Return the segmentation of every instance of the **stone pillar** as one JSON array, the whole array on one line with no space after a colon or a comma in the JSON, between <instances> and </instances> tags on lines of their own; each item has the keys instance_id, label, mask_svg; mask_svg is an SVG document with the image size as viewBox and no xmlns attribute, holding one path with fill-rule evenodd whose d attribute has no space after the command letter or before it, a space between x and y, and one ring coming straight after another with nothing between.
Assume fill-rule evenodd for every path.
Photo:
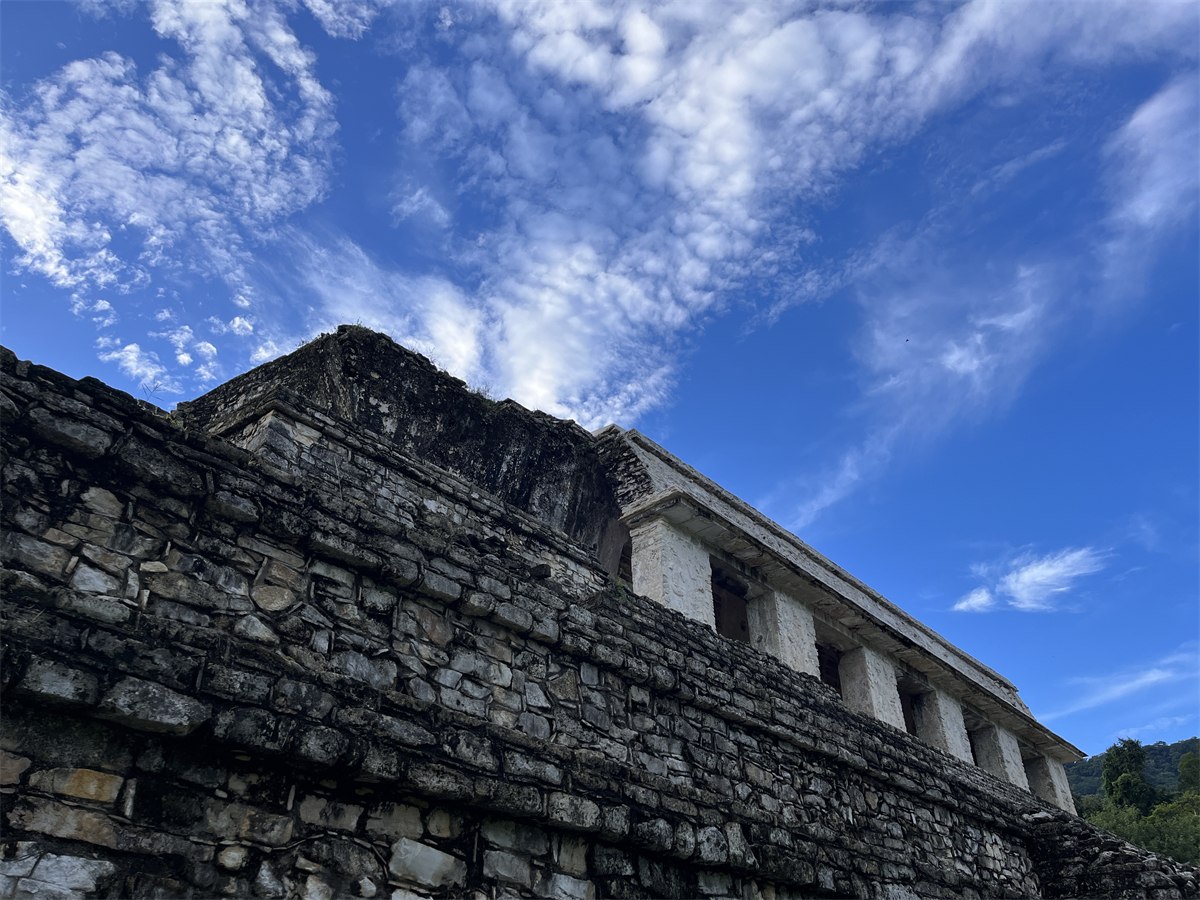
<instances>
[{"instance_id":1,"label":"stone pillar","mask_svg":"<svg viewBox=\"0 0 1200 900\"><path fill-rule=\"evenodd\" d=\"M849 708L905 730L904 716L899 695L895 668L888 660L867 647L859 647L843 653L839 666L843 698Z\"/></svg>"},{"instance_id":2,"label":"stone pillar","mask_svg":"<svg viewBox=\"0 0 1200 900\"><path fill-rule=\"evenodd\" d=\"M640 523L631 529L633 587L634 591L715 629L711 566L707 549L689 535L678 530L663 518L653 518Z\"/></svg>"},{"instance_id":3,"label":"stone pillar","mask_svg":"<svg viewBox=\"0 0 1200 900\"><path fill-rule=\"evenodd\" d=\"M818 678L820 674L817 653L813 615L801 602L786 594L769 590L765 595L748 603L748 610L751 644L775 657L795 671L809 674Z\"/></svg>"},{"instance_id":4,"label":"stone pillar","mask_svg":"<svg viewBox=\"0 0 1200 900\"><path fill-rule=\"evenodd\" d=\"M1024 761L1024 767L1031 792L1047 802L1074 814L1076 810L1064 767L1061 763L1043 754Z\"/></svg>"},{"instance_id":5,"label":"stone pillar","mask_svg":"<svg viewBox=\"0 0 1200 900\"><path fill-rule=\"evenodd\" d=\"M953 697L939 689L935 689L920 695L914 705L914 717L916 721L918 737L968 763L974 762L960 704Z\"/></svg>"},{"instance_id":6,"label":"stone pillar","mask_svg":"<svg viewBox=\"0 0 1200 900\"><path fill-rule=\"evenodd\" d=\"M980 767L997 777L1029 791L1029 784L1016 737L1009 731L993 724L989 724L973 733L976 762Z\"/></svg>"}]
</instances>

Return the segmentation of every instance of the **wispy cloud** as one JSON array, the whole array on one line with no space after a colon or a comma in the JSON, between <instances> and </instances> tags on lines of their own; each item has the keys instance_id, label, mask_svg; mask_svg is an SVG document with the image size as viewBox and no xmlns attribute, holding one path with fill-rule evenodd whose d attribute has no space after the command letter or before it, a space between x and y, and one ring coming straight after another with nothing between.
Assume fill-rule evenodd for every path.
<instances>
[{"instance_id":1,"label":"wispy cloud","mask_svg":"<svg viewBox=\"0 0 1200 900\"><path fill-rule=\"evenodd\" d=\"M121 372L133 381L141 385L177 394L181 390L177 382L169 377L167 368L161 363L157 354L152 351L143 350L138 343L131 343L121 346L119 345L111 349L102 349L98 355L101 361L116 363Z\"/></svg>"},{"instance_id":2,"label":"wispy cloud","mask_svg":"<svg viewBox=\"0 0 1200 900\"><path fill-rule=\"evenodd\" d=\"M1112 205L1105 224L1108 232L1099 252L1110 288L1107 294L1110 301L1121 302L1142 283L1149 264L1155 257L1154 244L1196 217L1200 188L1200 79L1195 71L1172 81L1138 109L1107 143L1106 154L1109 164L1107 179Z\"/></svg>"},{"instance_id":3,"label":"wispy cloud","mask_svg":"<svg viewBox=\"0 0 1200 900\"><path fill-rule=\"evenodd\" d=\"M1194 57L1187 6L1059 5L1035 17L1019 4L970 3L959 7L806 8L780 4L497 3L439 8L306 0L304 5L330 35L355 40L373 29L381 45L436 41L437 53L412 53L397 94L398 157L390 190L397 244L433 245L436 261L416 270L389 261L345 234L321 235L290 218L316 204L330 188L337 126L333 98L288 21L300 7L267 2L202 4L161 0L149 16L166 54L145 74L117 53L72 63L42 82L27 105L0 107L0 216L19 252L18 264L66 287L137 290L151 278L195 272L226 283L232 309L219 321L255 323L250 361L261 361L341 316L372 323L435 353L460 376L484 380L525 403L593 425L634 419L670 397L678 350L689 334L762 281L800 303L851 280L908 281L892 304L864 302L863 360L867 402L895 410L839 462L836 484L797 504L802 525L882 469L902 441L940 429L967 409L989 405L1019 384L1045 338L1055 274L1035 260L971 292L899 269L924 249L895 235L848 262L822 260L810 216L870 154L908 140L936 117L991 89L1021 93L1054 67L1093 66L1119 59ZM1054 142L999 163L989 177L998 184L1060 151ZM301 266L305 280L280 278L276 268L302 259L317 241L331 267ZM1138 154L1141 146L1132 130L1113 154ZM258 247L279 246L287 263L264 262ZM912 339L906 357L893 345L899 331ZM201 331L204 322L181 317L172 324ZM297 317L279 298L312 310ZM290 290L266 297L283 279Z\"/></svg>"},{"instance_id":4,"label":"wispy cloud","mask_svg":"<svg viewBox=\"0 0 1200 900\"><path fill-rule=\"evenodd\" d=\"M230 283L236 301L247 302L248 241L262 237L270 224L318 199L325 192L334 131L331 96L315 79L313 55L301 48L279 9L269 4L162 2L150 8L151 24L160 38L179 49L182 61L164 56L160 67L142 76L132 60L113 52L70 63L36 86L30 104L18 109L9 101L0 106L0 219L19 251L17 266L39 272L59 287L133 289L146 284L153 269L187 266Z\"/></svg>"},{"instance_id":5,"label":"wispy cloud","mask_svg":"<svg viewBox=\"0 0 1200 900\"><path fill-rule=\"evenodd\" d=\"M975 191L958 194L929 212L914 230L895 229L846 265L844 272L823 278L826 287L853 284L865 318L855 351L864 377L864 391L856 409L868 435L844 452L840 460L812 478L807 497L797 504L791 520L794 528L808 527L821 512L879 473L901 445L927 442L958 422L977 420L1005 408L1019 393L1031 374L1070 330L1108 308L1142 299L1146 273L1174 232L1196 215L1200 166L1196 77L1175 79L1135 111L1105 144L1106 218L1077 237L1079 244L1052 253L1042 247L1019 256L959 261L946 258L956 230L973 227ZM975 186L996 184L1064 151L1060 139L992 168Z\"/></svg>"},{"instance_id":6,"label":"wispy cloud","mask_svg":"<svg viewBox=\"0 0 1200 900\"><path fill-rule=\"evenodd\" d=\"M982 612L989 611L995 608L997 604L997 599L990 589L986 587L978 587L966 595L955 604L954 609L959 611Z\"/></svg>"},{"instance_id":7,"label":"wispy cloud","mask_svg":"<svg viewBox=\"0 0 1200 900\"><path fill-rule=\"evenodd\" d=\"M1114 674L1074 678L1068 683L1077 691L1077 699L1063 708L1037 717L1046 722L1119 701L1150 689L1200 678L1200 659L1195 642L1189 642L1167 656L1147 665L1122 669ZM1195 694L1189 699L1180 697L1194 706Z\"/></svg>"},{"instance_id":8,"label":"wispy cloud","mask_svg":"<svg viewBox=\"0 0 1200 900\"><path fill-rule=\"evenodd\" d=\"M1039 611L1053 608L1053 598L1070 590L1076 580L1083 576L1096 572L1104 567L1104 555L1091 548L1061 550L1057 553L1024 561L1000 580L997 590L1010 597L1013 606L1024 611Z\"/></svg>"},{"instance_id":9,"label":"wispy cloud","mask_svg":"<svg viewBox=\"0 0 1200 900\"><path fill-rule=\"evenodd\" d=\"M1179 726L1196 721L1198 716L1195 712L1189 715L1177 716L1162 716L1140 726L1123 728L1115 734L1115 738L1137 738L1141 735L1152 734L1156 732L1177 732Z\"/></svg>"},{"instance_id":10,"label":"wispy cloud","mask_svg":"<svg viewBox=\"0 0 1200 900\"><path fill-rule=\"evenodd\" d=\"M1023 611L1047 611L1054 608L1056 599L1070 591L1079 578L1102 570L1107 555L1088 547L1066 549L1042 556L1026 552L1003 564L977 564L972 567L974 574L989 581L988 585L978 587L957 602L953 609L964 612L988 612L1005 605Z\"/></svg>"}]
</instances>

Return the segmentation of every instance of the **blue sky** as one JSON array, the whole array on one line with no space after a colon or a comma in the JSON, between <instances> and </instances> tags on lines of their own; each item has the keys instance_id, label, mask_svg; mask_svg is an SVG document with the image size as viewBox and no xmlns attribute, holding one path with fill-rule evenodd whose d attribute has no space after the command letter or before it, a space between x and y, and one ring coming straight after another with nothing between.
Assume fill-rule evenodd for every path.
<instances>
[{"instance_id":1,"label":"blue sky","mask_svg":"<svg viewBox=\"0 0 1200 900\"><path fill-rule=\"evenodd\" d=\"M381 329L477 387L585 424L636 427L741 496L1014 682L1040 718L1091 754L1122 736L1174 741L1200 729L1198 561L1198 77L1200 6L1195 3L739 4L305 3L5 3L0 9L0 214L3 344L78 378L89 374L169 408L344 321Z\"/></svg>"}]
</instances>

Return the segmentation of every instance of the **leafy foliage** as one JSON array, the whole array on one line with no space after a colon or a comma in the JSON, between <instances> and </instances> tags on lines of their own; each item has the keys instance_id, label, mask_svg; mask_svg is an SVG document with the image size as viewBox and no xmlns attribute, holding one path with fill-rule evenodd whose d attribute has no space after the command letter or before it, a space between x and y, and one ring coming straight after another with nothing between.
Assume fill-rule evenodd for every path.
<instances>
[{"instance_id":1,"label":"leafy foliage","mask_svg":"<svg viewBox=\"0 0 1200 900\"><path fill-rule=\"evenodd\" d=\"M1180 789L1173 793L1157 789L1146 779L1143 768L1146 758L1145 749L1135 740L1123 739L1105 752L1100 775L1107 795L1102 799L1095 795L1076 796L1077 811L1091 822L1133 843L1183 862L1200 864L1200 790L1197 783L1200 778L1200 759L1195 752L1181 752L1178 758L1175 782Z\"/></svg>"},{"instance_id":2,"label":"leafy foliage","mask_svg":"<svg viewBox=\"0 0 1200 900\"><path fill-rule=\"evenodd\" d=\"M1181 758L1187 752L1200 753L1200 740L1193 737L1169 744L1161 741L1153 744L1144 745L1146 780L1157 789L1168 793L1177 789L1178 765ZM1106 754L1102 753L1067 765L1065 767L1072 792L1077 796L1098 795L1103 799L1102 770Z\"/></svg>"},{"instance_id":3,"label":"leafy foliage","mask_svg":"<svg viewBox=\"0 0 1200 900\"><path fill-rule=\"evenodd\" d=\"M1200 792L1200 757L1194 752L1187 752L1181 757L1178 764L1178 789L1180 793L1195 792Z\"/></svg>"},{"instance_id":4,"label":"leafy foliage","mask_svg":"<svg viewBox=\"0 0 1200 900\"><path fill-rule=\"evenodd\" d=\"M1158 804L1149 816L1144 816L1134 807L1121 807L1106 799L1100 811L1087 817L1089 821L1133 843L1182 862L1200 865L1200 793L1188 792L1172 802Z\"/></svg>"}]
</instances>

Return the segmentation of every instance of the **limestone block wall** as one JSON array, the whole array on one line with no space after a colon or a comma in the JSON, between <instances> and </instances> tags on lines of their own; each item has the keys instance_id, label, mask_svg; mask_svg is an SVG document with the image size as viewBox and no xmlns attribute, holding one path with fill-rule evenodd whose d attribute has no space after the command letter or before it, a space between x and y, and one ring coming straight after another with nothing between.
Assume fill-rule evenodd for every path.
<instances>
[{"instance_id":1,"label":"limestone block wall","mask_svg":"<svg viewBox=\"0 0 1200 900\"><path fill-rule=\"evenodd\" d=\"M633 590L691 619L713 627L715 622L711 582L712 574L708 549L696 540L674 528L666 521L655 517L636 526L630 531L633 549Z\"/></svg>"},{"instance_id":2,"label":"limestone block wall","mask_svg":"<svg viewBox=\"0 0 1200 900\"><path fill-rule=\"evenodd\" d=\"M239 435L247 446L269 431L272 453L253 452L172 423L95 381L76 381L0 354L3 488L3 728L0 732L0 895L160 897L714 897L1024 897L1072 895L1081 857L1114 897L1195 896L1195 871L1126 847L1117 864L1076 852L1087 840L1104 847L1104 834L968 764L850 709L825 684L610 581L590 549L460 477L312 408L296 419L277 410Z\"/></svg>"},{"instance_id":3,"label":"limestone block wall","mask_svg":"<svg viewBox=\"0 0 1200 900\"><path fill-rule=\"evenodd\" d=\"M769 591L749 605L751 640L755 646L779 660L790 669L816 677L820 677L813 615L803 604L783 592Z\"/></svg>"}]
</instances>

